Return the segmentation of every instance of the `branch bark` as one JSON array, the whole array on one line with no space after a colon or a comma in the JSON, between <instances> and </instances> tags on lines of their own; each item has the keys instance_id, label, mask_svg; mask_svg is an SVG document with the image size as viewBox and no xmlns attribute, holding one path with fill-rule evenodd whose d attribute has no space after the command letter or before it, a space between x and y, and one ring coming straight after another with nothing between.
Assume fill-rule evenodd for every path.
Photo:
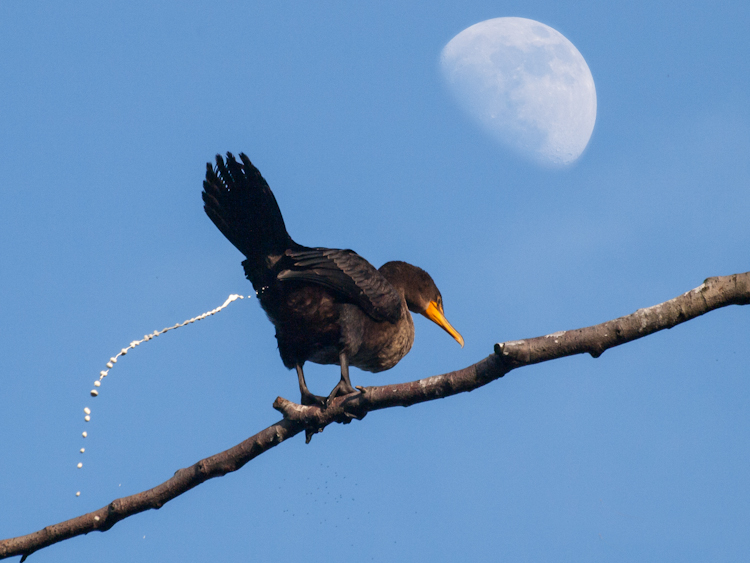
<instances>
[{"instance_id":1,"label":"branch bark","mask_svg":"<svg viewBox=\"0 0 750 563\"><path fill-rule=\"evenodd\" d=\"M150 509L159 509L167 502L208 480L237 470L257 456L305 430L308 442L314 434L334 422L347 423L354 419L362 419L369 412L397 406L407 406L474 390L504 376L513 369L576 354L587 353L596 358L608 349L690 320L713 310L730 305L750 305L750 272L728 276L709 278L698 287L668 301L598 325L539 337L495 344L495 353L467 368L402 384L362 388L359 394L336 398L325 410L315 406L303 406L278 397L272 406L283 414L284 418L230 449L199 461L190 467L178 470L172 478L153 488L137 494L117 499L95 511L42 529L30 534L0 541L0 559L20 555L23 561L32 553L55 543L94 531L106 531L125 518Z\"/></svg>"}]
</instances>

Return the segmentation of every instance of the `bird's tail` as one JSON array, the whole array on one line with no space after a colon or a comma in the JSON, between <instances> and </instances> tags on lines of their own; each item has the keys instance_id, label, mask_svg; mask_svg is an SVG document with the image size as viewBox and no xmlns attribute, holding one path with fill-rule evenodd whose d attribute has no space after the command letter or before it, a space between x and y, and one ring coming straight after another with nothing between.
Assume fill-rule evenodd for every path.
<instances>
[{"instance_id":1,"label":"bird's tail","mask_svg":"<svg viewBox=\"0 0 750 563\"><path fill-rule=\"evenodd\" d=\"M294 244L286 230L282 215L275 198L267 183L258 170L244 153L239 154L240 164L231 153L227 153L226 161L217 154L215 167L208 163L202 194L205 212L227 239L254 264L267 257L280 255Z\"/></svg>"}]
</instances>

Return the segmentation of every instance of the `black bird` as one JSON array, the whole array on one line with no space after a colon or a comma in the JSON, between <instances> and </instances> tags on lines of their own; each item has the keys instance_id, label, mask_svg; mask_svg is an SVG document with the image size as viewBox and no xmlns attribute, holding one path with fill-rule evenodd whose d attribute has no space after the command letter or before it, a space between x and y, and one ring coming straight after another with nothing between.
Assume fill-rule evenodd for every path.
<instances>
[{"instance_id":1,"label":"black bird","mask_svg":"<svg viewBox=\"0 0 750 563\"><path fill-rule=\"evenodd\" d=\"M288 234L277 202L267 183L245 154L241 153L239 162L228 152L226 162L217 154L215 168L208 162L202 197L207 215L232 244L246 256L242 264L268 317L275 326L280 355L286 368L297 370L302 404L324 406L336 396L356 392L349 379L348 368L352 365L373 373L393 368L413 345L414 327L410 311L422 314L440 326L463 346L463 337L445 320L441 295L431 277L422 269L400 261L387 262L377 270L367 261L351 250L305 247L294 242ZM308 390L302 368L306 361L322 364L340 364L342 378L326 399L314 395Z\"/></svg>"}]
</instances>

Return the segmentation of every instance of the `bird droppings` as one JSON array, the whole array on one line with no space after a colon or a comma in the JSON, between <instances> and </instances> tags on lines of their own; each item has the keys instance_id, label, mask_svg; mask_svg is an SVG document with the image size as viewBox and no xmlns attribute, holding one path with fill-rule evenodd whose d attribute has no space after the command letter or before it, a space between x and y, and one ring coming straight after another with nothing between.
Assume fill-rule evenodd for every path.
<instances>
[{"instance_id":1,"label":"bird droppings","mask_svg":"<svg viewBox=\"0 0 750 563\"><path fill-rule=\"evenodd\" d=\"M203 319L215 314L226 308L230 304L239 299L244 299L244 296L236 294L231 294L222 305L212 310L185 321L163 329L159 331L157 330L150 334L145 335L142 340L135 340L130 343L128 347L122 349L105 364L108 369L99 372L99 378L94 383L94 388L100 388L102 381L117 362L119 357L126 355L129 351L139 345L171 330L179 328ZM91 410L88 406L83 409L85 414L84 418L85 422L91 421ZM100 392L96 389L92 389L90 392L91 397L97 397ZM88 433L84 431L81 436L87 439ZM85 448L80 448L81 455L85 452ZM82 463L77 464L78 469L82 467ZM80 497L80 491L75 494ZM94 519L99 521L99 516Z\"/></svg>"}]
</instances>

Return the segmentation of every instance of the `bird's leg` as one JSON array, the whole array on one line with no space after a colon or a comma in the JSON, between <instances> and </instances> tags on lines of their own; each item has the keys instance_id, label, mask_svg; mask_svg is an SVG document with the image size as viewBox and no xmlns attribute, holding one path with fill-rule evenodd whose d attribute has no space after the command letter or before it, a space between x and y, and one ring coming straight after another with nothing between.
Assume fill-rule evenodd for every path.
<instances>
[{"instance_id":1,"label":"bird's leg","mask_svg":"<svg viewBox=\"0 0 750 563\"><path fill-rule=\"evenodd\" d=\"M304 405L311 406L315 405L323 407L326 405L326 399L320 396L315 395L310 392L306 384L304 376L303 369L301 364L295 364L296 368L301 396L301 404Z\"/></svg>"},{"instance_id":2,"label":"bird's leg","mask_svg":"<svg viewBox=\"0 0 750 563\"><path fill-rule=\"evenodd\" d=\"M330 393L327 399L327 403L329 403L337 396L342 396L358 392L353 388L349 376L349 366L348 359L346 352L342 351L339 355L341 370L341 378L339 382Z\"/></svg>"}]
</instances>

